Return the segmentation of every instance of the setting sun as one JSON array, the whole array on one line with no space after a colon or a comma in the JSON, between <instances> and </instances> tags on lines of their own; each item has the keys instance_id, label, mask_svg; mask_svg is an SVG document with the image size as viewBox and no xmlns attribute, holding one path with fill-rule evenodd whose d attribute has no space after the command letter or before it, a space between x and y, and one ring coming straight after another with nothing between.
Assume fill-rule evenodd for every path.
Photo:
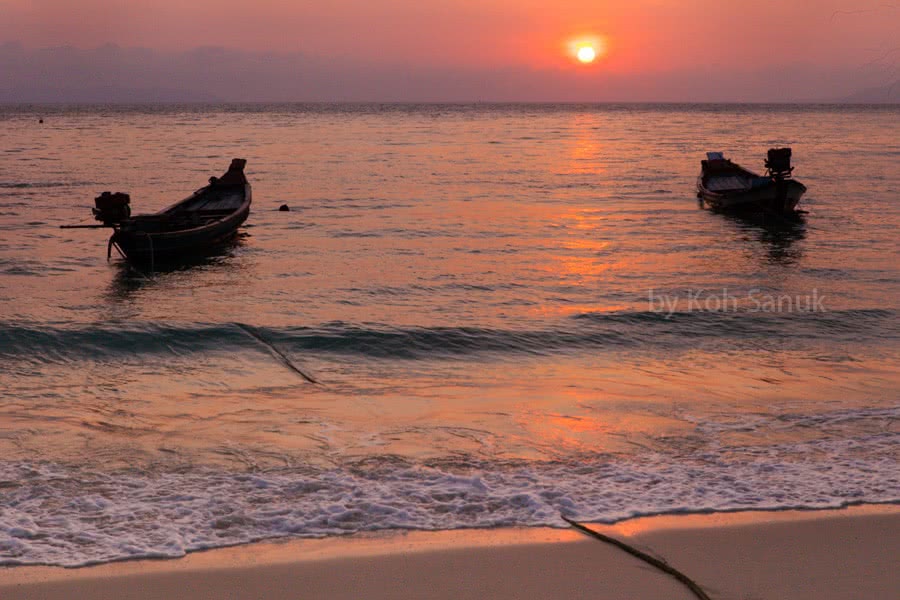
<instances>
[{"instance_id":1,"label":"setting sun","mask_svg":"<svg viewBox=\"0 0 900 600\"><path fill-rule=\"evenodd\" d=\"M597 54L594 48L590 46L582 46L577 52L577 58L580 62L585 64L593 62L596 58Z\"/></svg>"},{"instance_id":2,"label":"setting sun","mask_svg":"<svg viewBox=\"0 0 900 600\"><path fill-rule=\"evenodd\" d=\"M565 42L566 48L566 52L571 59L580 64L585 65L592 64L606 55L607 47L605 39L597 35L581 35L579 36L570 38Z\"/></svg>"}]
</instances>

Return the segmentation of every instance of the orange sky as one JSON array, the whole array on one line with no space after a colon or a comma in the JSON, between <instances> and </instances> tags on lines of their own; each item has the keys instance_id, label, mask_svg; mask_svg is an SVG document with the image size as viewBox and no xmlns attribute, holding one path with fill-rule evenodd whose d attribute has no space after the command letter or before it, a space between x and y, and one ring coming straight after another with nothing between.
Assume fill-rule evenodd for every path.
<instances>
[{"instance_id":1,"label":"orange sky","mask_svg":"<svg viewBox=\"0 0 900 600\"><path fill-rule=\"evenodd\" d=\"M295 53L350 64L397 68L474 70L527 69L585 78L597 76L673 73L683 70L764 72L771 68L874 69L873 81L891 82L900 76L900 0L411 0L39 0L0 0L0 42L19 42L30 49L69 45L84 49L111 43L127 48L141 47L163 52L181 52L207 45L259 52ZM566 52L566 43L577 35L602 35L610 51L592 66L578 66Z\"/></svg>"},{"instance_id":2,"label":"orange sky","mask_svg":"<svg viewBox=\"0 0 900 600\"><path fill-rule=\"evenodd\" d=\"M19 41L29 46L72 45L88 48L110 42L125 46L183 50L208 44L252 50L297 51L363 60L462 66L523 65L535 67L559 64L565 39L578 33L605 34L612 49L605 66L610 69L653 70L685 66L715 56L761 66L782 58L773 57L772 47L786 50L788 61L821 64L861 63L876 58L878 49L889 50L900 38L900 4L877 0L632 0L628 2L596 0L343 0L318 1L250 0L0 0L0 41Z\"/></svg>"}]
</instances>

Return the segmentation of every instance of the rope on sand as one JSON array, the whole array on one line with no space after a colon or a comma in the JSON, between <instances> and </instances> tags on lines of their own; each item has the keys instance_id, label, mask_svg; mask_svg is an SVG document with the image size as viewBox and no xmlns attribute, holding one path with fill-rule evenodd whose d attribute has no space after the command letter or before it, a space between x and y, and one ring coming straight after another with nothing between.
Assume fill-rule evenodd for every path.
<instances>
[{"instance_id":1,"label":"rope on sand","mask_svg":"<svg viewBox=\"0 0 900 600\"><path fill-rule=\"evenodd\" d=\"M248 325L237 323L235 324L262 344L269 348L275 357L285 366L298 374L310 383L320 385L318 381L306 373L298 367L283 353L270 342L263 337L256 329Z\"/></svg>"},{"instance_id":2,"label":"rope on sand","mask_svg":"<svg viewBox=\"0 0 900 600\"><path fill-rule=\"evenodd\" d=\"M671 566L663 560L658 559L635 548L619 540L600 533L562 515L560 517L574 528L586 534L599 540L613 545L661 570L676 579L691 590L691 591L699 600L712 600L697 583L681 572Z\"/></svg>"}]
</instances>

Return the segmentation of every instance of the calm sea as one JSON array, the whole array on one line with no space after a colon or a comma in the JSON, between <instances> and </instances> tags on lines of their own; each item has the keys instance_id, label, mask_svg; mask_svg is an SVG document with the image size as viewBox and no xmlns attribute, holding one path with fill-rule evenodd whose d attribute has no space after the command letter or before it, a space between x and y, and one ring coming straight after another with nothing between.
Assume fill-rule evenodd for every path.
<instances>
[{"instance_id":1,"label":"calm sea","mask_svg":"<svg viewBox=\"0 0 900 600\"><path fill-rule=\"evenodd\" d=\"M188 551L281 536L328 536L361 531L564 525L560 513L586 521L613 521L646 514L749 509L817 508L900 501L900 108L817 106L284 106L0 107L0 564L78 565L133 557L179 556ZM247 158L254 209L236 244L218 256L174 269L137 271L106 255L107 230L59 230L61 224L89 222L92 199L103 190L130 192L137 211L159 210L221 174L233 157ZM694 189L700 158L713 149L759 171L768 147L792 145L797 178L809 186L800 220L730 217L699 208Z\"/></svg>"}]
</instances>

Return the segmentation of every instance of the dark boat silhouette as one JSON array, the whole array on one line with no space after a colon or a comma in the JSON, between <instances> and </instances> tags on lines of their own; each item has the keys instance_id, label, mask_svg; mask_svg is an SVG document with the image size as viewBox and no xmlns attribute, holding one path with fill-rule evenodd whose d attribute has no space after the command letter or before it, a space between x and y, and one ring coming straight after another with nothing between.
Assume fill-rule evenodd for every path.
<instances>
[{"instance_id":1,"label":"dark boat silhouette","mask_svg":"<svg viewBox=\"0 0 900 600\"><path fill-rule=\"evenodd\" d=\"M144 263L162 262L197 257L213 251L234 238L238 228L248 217L252 198L251 187L244 174L245 159L234 159L226 173L220 178L212 177L208 185L198 190L187 198L153 214L130 216L130 198L127 194L105 192L95 200L94 217L103 224L87 227L112 227L114 231L109 241L108 256L114 246L130 261Z\"/></svg>"},{"instance_id":2,"label":"dark boat silhouette","mask_svg":"<svg viewBox=\"0 0 900 600\"><path fill-rule=\"evenodd\" d=\"M697 181L698 195L710 208L726 211L749 211L783 213L794 212L802 196L807 190L806 186L792 178L791 148L769 149L765 164L767 168L766 174L761 176L727 159L719 152L708 152L706 160L701 161L701 173Z\"/></svg>"}]
</instances>

